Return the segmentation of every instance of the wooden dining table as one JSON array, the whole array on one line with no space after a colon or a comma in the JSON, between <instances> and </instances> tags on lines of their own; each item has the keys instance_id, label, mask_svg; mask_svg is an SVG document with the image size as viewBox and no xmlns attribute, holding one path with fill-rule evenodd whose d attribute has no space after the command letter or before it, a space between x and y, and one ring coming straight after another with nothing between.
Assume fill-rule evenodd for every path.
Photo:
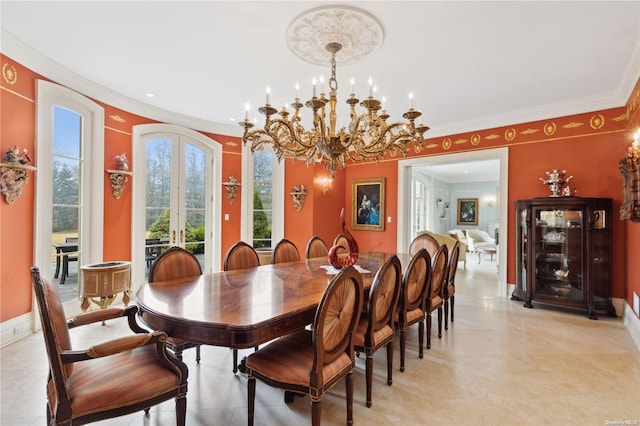
<instances>
[{"instance_id":1,"label":"wooden dining table","mask_svg":"<svg viewBox=\"0 0 640 426\"><path fill-rule=\"evenodd\" d=\"M153 329L163 330L170 336L196 343L242 349L254 347L274 339L301 329L313 322L316 309L330 280L334 277L323 266L328 267L327 258L316 258L296 262L264 265L241 270L213 272L193 278L146 283L137 291L136 298L143 321ZM361 272L365 289L371 286L375 274L390 254L379 252L368 252L360 254L356 265L365 272ZM408 264L408 255L401 255L402 265Z\"/></svg>"}]
</instances>

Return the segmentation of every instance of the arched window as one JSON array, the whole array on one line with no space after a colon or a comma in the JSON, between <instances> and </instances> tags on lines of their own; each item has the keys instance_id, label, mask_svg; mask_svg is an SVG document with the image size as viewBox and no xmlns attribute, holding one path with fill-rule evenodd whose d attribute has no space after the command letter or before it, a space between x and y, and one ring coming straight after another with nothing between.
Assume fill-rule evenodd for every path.
<instances>
[{"instance_id":1,"label":"arched window","mask_svg":"<svg viewBox=\"0 0 640 426\"><path fill-rule=\"evenodd\" d=\"M58 285L65 304L65 310L69 316L80 311L79 296L79 265L102 261L103 238L104 136L104 109L91 100L69 89L50 82L37 80L37 159L38 173L36 193L37 198L35 256L44 277Z\"/></svg>"}]
</instances>

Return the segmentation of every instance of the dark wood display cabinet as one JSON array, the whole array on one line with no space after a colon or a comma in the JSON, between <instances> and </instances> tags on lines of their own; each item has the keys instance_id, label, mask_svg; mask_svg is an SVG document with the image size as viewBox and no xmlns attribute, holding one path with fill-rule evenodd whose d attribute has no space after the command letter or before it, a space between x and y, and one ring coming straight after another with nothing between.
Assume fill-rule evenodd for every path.
<instances>
[{"instance_id":1,"label":"dark wood display cabinet","mask_svg":"<svg viewBox=\"0 0 640 426\"><path fill-rule=\"evenodd\" d=\"M590 319L597 319L597 310L615 318L616 313L611 300L611 214L612 202L611 198L546 197L516 201L516 286L511 299L524 301L524 307L533 308L532 302L557 306L570 309L584 310Z\"/></svg>"}]
</instances>

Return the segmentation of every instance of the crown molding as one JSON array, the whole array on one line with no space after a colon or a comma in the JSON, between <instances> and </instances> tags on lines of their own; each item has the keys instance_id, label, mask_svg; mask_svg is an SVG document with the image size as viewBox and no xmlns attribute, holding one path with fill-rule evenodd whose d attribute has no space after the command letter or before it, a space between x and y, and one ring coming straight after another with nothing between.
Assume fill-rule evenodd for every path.
<instances>
[{"instance_id":1,"label":"crown molding","mask_svg":"<svg viewBox=\"0 0 640 426\"><path fill-rule=\"evenodd\" d=\"M2 53L35 72L59 84L93 99L134 114L164 123L173 124L205 132L241 137L243 131L241 127L195 118L158 108L133 99L98 84L72 71L38 52L14 36L3 28L1 33L2 43L1 47Z\"/></svg>"}]
</instances>

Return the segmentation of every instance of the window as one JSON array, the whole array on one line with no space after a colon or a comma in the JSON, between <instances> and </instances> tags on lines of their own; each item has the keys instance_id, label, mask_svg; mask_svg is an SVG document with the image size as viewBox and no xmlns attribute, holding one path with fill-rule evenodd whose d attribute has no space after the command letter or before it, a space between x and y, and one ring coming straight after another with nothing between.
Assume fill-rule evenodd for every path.
<instances>
[{"instance_id":1,"label":"window","mask_svg":"<svg viewBox=\"0 0 640 426\"><path fill-rule=\"evenodd\" d=\"M241 193L244 213L242 219L242 228L241 239L251 244L257 249L269 249L284 236L284 164L278 162L276 155L271 151L267 150L251 153L249 148L245 147L242 156L248 160L243 162L243 182L251 182Z\"/></svg>"},{"instance_id":2,"label":"window","mask_svg":"<svg viewBox=\"0 0 640 426\"><path fill-rule=\"evenodd\" d=\"M222 149L220 144L198 132L178 126L165 124L134 125L133 132L134 159L132 256L133 270L132 288L136 288L145 281L145 277L151 264L160 253L170 246L179 246L193 253L199 260L204 273L220 270L220 209L221 191L221 173Z\"/></svg>"},{"instance_id":3,"label":"window","mask_svg":"<svg viewBox=\"0 0 640 426\"><path fill-rule=\"evenodd\" d=\"M80 306L77 302L79 294L79 265L102 261L103 205L104 170L102 166L104 153L104 109L89 99L71 90L49 82L37 81L37 153L38 175L36 193L37 200L36 219L35 263L40 266L44 278L58 285L65 307L67 314L72 315L80 311Z\"/></svg>"}]
</instances>

